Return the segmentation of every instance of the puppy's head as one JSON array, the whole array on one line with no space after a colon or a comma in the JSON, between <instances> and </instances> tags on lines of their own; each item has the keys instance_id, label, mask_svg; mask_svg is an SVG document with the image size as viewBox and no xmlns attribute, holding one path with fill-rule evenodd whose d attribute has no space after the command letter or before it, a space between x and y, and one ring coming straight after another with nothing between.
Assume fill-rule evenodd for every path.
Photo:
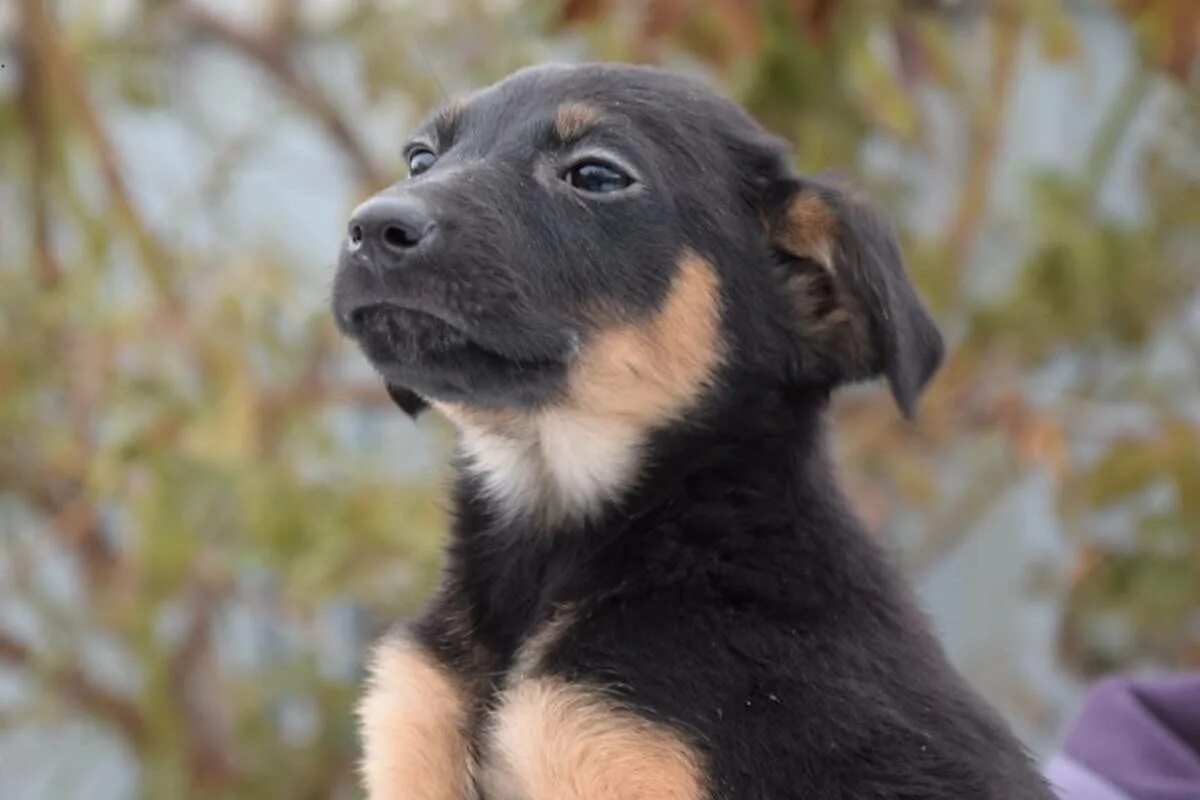
<instances>
[{"instance_id":1,"label":"puppy's head","mask_svg":"<svg viewBox=\"0 0 1200 800\"><path fill-rule=\"evenodd\" d=\"M437 113L406 145L411 176L365 202L353 215L335 279L334 310L338 326L359 343L401 406L412 412L433 401L457 419L499 435L524 436L537 419L539 447L554 439L544 425L615 426L605 436L628 444L650 428L681 417L720 391L726 377L819 388L883 374L906 414L941 357L941 338L906 278L893 235L873 210L849 189L793 173L786 148L737 107L691 79L654 69L612 65L530 68Z\"/></svg>"}]
</instances>

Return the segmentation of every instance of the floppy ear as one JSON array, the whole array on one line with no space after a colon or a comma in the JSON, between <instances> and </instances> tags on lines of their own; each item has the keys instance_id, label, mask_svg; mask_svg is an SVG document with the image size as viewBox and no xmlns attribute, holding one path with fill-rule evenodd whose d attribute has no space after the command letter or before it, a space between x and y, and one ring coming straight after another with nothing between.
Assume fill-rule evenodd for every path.
<instances>
[{"instance_id":1,"label":"floppy ear","mask_svg":"<svg viewBox=\"0 0 1200 800\"><path fill-rule=\"evenodd\" d=\"M409 389L388 383L386 387L387 392L396 405L409 416L414 419L429 406L426 401L417 394Z\"/></svg>"},{"instance_id":2,"label":"floppy ear","mask_svg":"<svg viewBox=\"0 0 1200 800\"><path fill-rule=\"evenodd\" d=\"M906 417L912 417L918 396L943 357L943 341L931 317L908 280L894 233L879 213L855 191L831 179L813 179L790 176L771 189L769 226L772 243L779 255L780 275L799 337L835 382L862 380L885 374L897 404Z\"/></svg>"}]
</instances>

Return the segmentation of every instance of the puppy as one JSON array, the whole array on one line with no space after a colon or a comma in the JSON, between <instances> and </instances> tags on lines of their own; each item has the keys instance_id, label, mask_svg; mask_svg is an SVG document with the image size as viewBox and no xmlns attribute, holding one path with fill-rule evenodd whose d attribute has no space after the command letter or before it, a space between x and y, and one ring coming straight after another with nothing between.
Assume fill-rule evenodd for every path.
<instances>
[{"instance_id":1,"label":"puppy","mask_svg":"<svg viewBox=\"0 0 1200 800\"><path fill-rule=\"evenodd\" d=\"M907 415L942 357L941 337L906 277L892 232L861 196L839 184L794 174L786 148L734 105L693 80L647 67L592 65L530 68L437 113L406 146L410 175L355 210L334 281L333 308L338 327L360 345L399 405L412 415L431 404L458 427L453 529L439 591L421 618L379 644L361 711L366 789L372 800L710 800L1031 799L1051 796L1007 728L950 667L901 580L851 511L833 478L822 420L832 390L842 383L882 376Z\"/></svg>"}]
</instances>

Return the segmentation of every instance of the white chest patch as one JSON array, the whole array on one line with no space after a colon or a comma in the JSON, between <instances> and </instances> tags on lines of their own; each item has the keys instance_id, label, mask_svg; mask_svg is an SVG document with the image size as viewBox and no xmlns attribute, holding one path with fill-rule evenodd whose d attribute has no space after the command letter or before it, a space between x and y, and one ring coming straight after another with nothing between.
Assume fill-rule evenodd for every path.
<instances>
[{"instance_id":1,"label":"white chest patch","mask_svg":"<svg viewBox=\"0 0 1200 800\"><path fill-rule=\"evenodd\" d=\"M637 476L642 433L634 426L576 411L554 410L498 430L460 421L460 446L468 467L481 479L488 495L511 520L526 514L545 524L586 519L630 486Z\"/></svg>"}]
</instances>

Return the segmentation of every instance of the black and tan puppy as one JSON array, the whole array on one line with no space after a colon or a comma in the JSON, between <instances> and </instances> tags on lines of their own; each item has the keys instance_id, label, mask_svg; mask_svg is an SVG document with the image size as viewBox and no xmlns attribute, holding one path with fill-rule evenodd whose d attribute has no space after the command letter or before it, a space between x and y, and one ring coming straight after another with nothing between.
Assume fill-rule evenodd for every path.
<instances>
[{"instance_id":1,"label":"black and tan puppy","mask_svg":"<svg viewBox=\"0 0 1200 800\"><path fill-rule=\"evenodd\" d=\"M351 221L335 282L334 310L340 329L357 341L406 411L433 404L459 427L456 518L440 592L419 621L380 644L362 709L365 778L370 798L416 800L698 800L1032 799L1050 797L1016 740L949 666L900 579L851 512L832 475L821 421L832 389L842 383L884 375L901 409L908 413L941 358L941 338L908 281L890 230L860 197L842 187L794 174L785 148L736 107L691 79L644 67L584 66L531 68L440 112L407 145L411 176L361 205Z\"/></svg>"}]
</instances>

